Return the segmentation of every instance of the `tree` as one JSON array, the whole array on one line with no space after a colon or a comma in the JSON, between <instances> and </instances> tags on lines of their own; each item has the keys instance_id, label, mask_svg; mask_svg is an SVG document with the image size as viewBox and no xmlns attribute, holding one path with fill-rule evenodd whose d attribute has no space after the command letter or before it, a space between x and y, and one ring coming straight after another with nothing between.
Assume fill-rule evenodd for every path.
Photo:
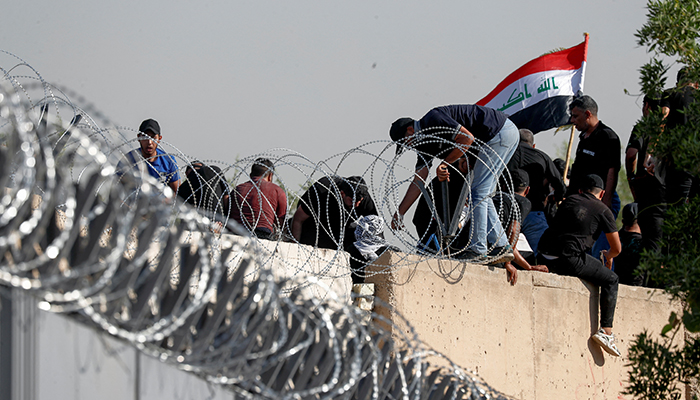
<instances>
[{"instance_id":1,"label":"tree","mask_svg":"<svg viewBox=\"0 0 700 400\"><path fill-rule=\"evenodd\" d=\"M675 382L697 385L700 367L700 312L700 200L696 197L689 202L670 207L664 223L664 236L660 252L643 252L641 270L662 286L684 305L682 315L671 314L667 325L662 328L662 340L656 341L645 332L638 335L629 349L630 373L625 393L640 399L680 399L683 391ZM660 96L666 84L666 74L670 68L665 62L676 62L686 67L692 81L698 82L700 67L700 0L649 0L647 4L647 21L635 35L639 45L647 47L653 58L640 68L640 79L643 92L653 96ZM638 125L649 140L652 155L657 159L666 160L672 159L678 168L700 177L700 96L696 96L696 101L684 111L688 122L673 129L665 129L663 115L654 113L641 120ZM674 336L685 335L685 330L696 334L685 339L682 346L672 346Z\"/></svg>"}]
</instances>

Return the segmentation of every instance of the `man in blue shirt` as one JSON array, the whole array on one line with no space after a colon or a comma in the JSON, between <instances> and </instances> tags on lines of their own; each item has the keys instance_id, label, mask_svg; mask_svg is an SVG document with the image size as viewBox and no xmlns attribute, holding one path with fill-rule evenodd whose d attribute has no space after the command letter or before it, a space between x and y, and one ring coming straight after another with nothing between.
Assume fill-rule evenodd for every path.
<instances>
[{"instance_id":1,"label":"man in blue shirt","mask_svg":"<svg viewBox=\"0 0 700 400\"><path fill-rule=\"evenodd\" d=\"M158 122L152 119L146 119L140 125L138 134L140 149L135 149L128 153L127 157L131 163L138 166L143 171L144 167L150 175L168 186L176 193L180 185L180 180L177 163L173 156L167 154L162 150L158 146L162 138Z\"/></svg>"},{"instance_id":2,"label":"man in blue shirt","mask_svg":"<svg viewBox=\"0 0 700 400\"><path fill-rule=\"evenodd\" d=\"M416 151L418 156L414 178L398 208L392 220L392 228L401 229L403 216L421 194L420 185L426 181L434 157L443 160L437 172L449 176L448 167L461 157L466 156L473 145L478 152L477 159L471 184L472 226L473 238L463 256L474 261L483 261L488 257L496 257L490 262L505 262L513 259L512 250L508 244L491 197L497 186L498 178L515 151L519 140L518 128L500 111L476 105L448 105L434 108L418 121L408 118L401 118L394 122L390 130L390 138L397 143L397 154L406 147L410 147ZM489 243L495 247L489 249Z\"/></svg>"}]
</instances>

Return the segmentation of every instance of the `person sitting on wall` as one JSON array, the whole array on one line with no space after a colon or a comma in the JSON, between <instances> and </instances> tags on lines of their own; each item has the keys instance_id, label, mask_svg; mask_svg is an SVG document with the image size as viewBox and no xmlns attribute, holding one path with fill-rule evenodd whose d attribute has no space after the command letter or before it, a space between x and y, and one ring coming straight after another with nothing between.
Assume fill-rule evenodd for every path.
<instances>
[{"instance_id":1,"label":"person sitting on wall","mask_svg":"<svg viewBox=\"0 0 700 400\"><path fill-rule=\"evenodd\" d=\"M643 243L643 235L637 221L638 207L638 203L629 203L622 209L622 218L623 226L618 233L620 238L622 249L620 255L615 258L614 267L615 272L618 276L621 284L640 286L644 284L644 276L635 272L639 265Z\"/></svg>"},{"instance_id":2,"label":"person sitting on wall","mask_svg":"<svg viewBox=\"0 0 700 400\"><path fill-rule=\"evenodd\" d=\"M229 191L221 170L218 166L211 166L196 160L186 167L186 175L187 179L180 185L177 195L190 204L199 209L225 216L229 214Z\"/></svg>"},{"instance_id":3,"label":"person sitting on wall","mask_svg":"<svg viewBox=\"0 0 700 400\"><path fill-rule=\"evenodd\" d=\"M346 178L326 176L318 180L300 197L298 206L292 220L292 235L299 243L327 249L349 249L355 240L354 231L356 227L356 221L360 216L378 215L375 204L371 198L364 180L358 176L353 176Z\"/></svg>"},{"instance_id":4,"label":"person sitting on wall","mask_svg":"<svg viewBox=\"0 0 700 400\"><path fill-rule=\"evenodd\" d=\"M494 197L494 205L500 212L501 221L513 249L514 257L513 261L516 265L525 270L531 270L543 272L549 272L545 265L531 265L525 258L534 255L530 247L527 240L521 230L522 223L530 212L531 204L526 196L530 190L528 173L521 169L515 169L509 172L514 192L512 195L505 192L497 192ZM506 262L504 265L508 273L508 282L514 285L517 283L517 270L510 262ZM519 211L516 216L516 210Z\"/></svg>"},{"instance_id":5,"label":"person sitting on wall","mask_svg":"<svg viewBox=\"0 0 700 400\"><path fill-rule=\"evenodd\" d=\"M162 138L160 126L157 121L150 119L146 119L141 124L137 136L139 141L140 147L129 152L126 156L130 163L139 168L143 170L163 184L167 185L176 193L180 185L180 178L177 163L173 156L166 153L158 147Z\"/></svg>"},{"instance_id":6,"label":"person sitting on wall","mask_svg":"<svg viewBox=\"0 0 700 400\"><path fill-rule=\"evenodd\" d=\"M232 194L234 201L231 211L231 217L244 226L258 238L267 239L273 238L277 233L281 232L287 214L287 199L286 194L282 188L273 182L274 172L274 164L268 158L257 158L250 169L250 181L237 185Z\"/></svg>"},{"instance_id":7,"label":"person sitting on wall","mask_svg":"<svg viewBox=\"0 0 700 400\"><path fill-rule=\"evenodd\" d=\"M592 339L613 356L620 356L612 329L618 290L619 278L611 269L614 258L621 253L621 245L614 217L609 207L602 202L605 193L603 180L597 175L592 174L579 179L579 193L569 195L560 205L553 222L540 239L540 253L537 261L546 265L550 271L558 274L578 277L600 286L600 329L592 335ZM592 247L601 232L605 233L611 249L602 251L602 262L587 253Z\"/></svg>"}]
</instances>

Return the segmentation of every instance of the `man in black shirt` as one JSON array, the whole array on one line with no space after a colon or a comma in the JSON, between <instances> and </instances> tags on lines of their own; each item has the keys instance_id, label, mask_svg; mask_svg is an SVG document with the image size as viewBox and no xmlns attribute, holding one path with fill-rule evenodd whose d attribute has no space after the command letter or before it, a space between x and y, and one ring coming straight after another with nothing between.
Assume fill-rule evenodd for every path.
<instances>
[{"instance_id":1,"label":"man in black shirt","mask_svg":"<svg viewBox=\"0 0 700 400\"><path fill-rule=\"evenodd\" d=\"M335 177L323 177L311 186L301 197L292 221L292 235L299 243L329 249L349 249L355 240L354 231L356 226L355 222L360 216L377 215L376 207L369 194L364 180L359 175L347 178Z\"/></svg>"},{"instance_id":2,"label":"man in black shirt","mask_svg":"<svg viewBox=\"0 0 700 400\"><path fill-rule=\"evenodd\" d=\"M533 251L536 255L540 238L548 226L545 214L545 202L551 191L555 192L553 201L562 201L566 188L560 173L549 156L542 151L535 148L534 137L533 133L527 129L520 129L520 143L508 165L509 170L521 169L527 173L531 187L526 197L531 202L531 211L522 223L522 231Z\"/></svg>"},{"instance_id":3,"label":"man in black shirt","mask_svg":"<svg viewBox=\"0 0 700 400\"><path fill-rule=\"evenodd\" d=\"M621 253L615 259L614 266L615 272L618 276L621 284L640 286L644 284L644 277L636 273L636 270L639 265L641 255L643 239L640 227L637 222L638 207L638 203L629 203L622 209L622 218L623 226L618 232L622 248Z\"/></svg>"},{"instance_id":4,"label":"man in black shirt","mask_svg":"<svg viewBox=\"0 0 700 400\"><path fill-rule=\"evenodd\" d=\"M648 148L649 140L639 129L637 124L633 129L626 149L625 162L628 182L634 198L638 205L639 212L637 219L642 235L643 248L655 251L660 249L659 244L662 234L662 228L666 207L665 186L662 181L645 167L649 162ZM647 95L643 101L642 113L645 118L651 112L658 109L659 101Z\"/></svg>"},{"instance_id":5,"label":"man in black shirt","mask_svg":"<svg viewBox=\"0 0 700 400\"><path fill-rule=\"evenodd\" d=\"M614 340L612 329L618 289L619 277L611 270L613 259L621 252L621 245L612 212L601 201L605 194L603 181L599 176L591 174L579 180L579 193L570 195L561 203L552 224L541 238L539 261L547 266L551 272L578 277L600 286L600 319L601 329L593 335L592 339L598 343L609 353L615 356L620 355ZM600 232L604 232L611 246L610 251L602 250L602 258L606 264L586 253L593 245Z\"/></svg>"},{"instance_id":6,"label":"man in black shirt","mask_svg":"<svg viewBox=\"0 0 700 400\"><path fill-rule=\"evenodd\" d=\"M614 131L599 120L597 115L598 111L597 103L589 96L584 95L574 99L570 105L571 121L580 132L579 141L576 152L574 164L572 166L571 177L568 194L574 194L578 192L585 177L590 174L598 175L603 180L605 195L602 200L604 204L610 208L615 216L619 211L620 206L616 191L618 173L621 166L621 150L620 139ZM615 207L613 198L617 198Z\"/></svg>"},{"instance_id":7,"label":"man in black shirt","mask_svg":"<svg viewBox=\"0 0 700 400\"><path fill-rule=\"evenodd\" d=\"M698 86L697 82L690 81L685 67L678 72L677 79L677 86L664 92L661 101L661 106L663 114L665 118L665 130L671 130L688 122L688 117L685 112L686 108L695 101ZM667 160L667 167L660 174L666 186L667 203L673 205L686 200L691 194L692 187L694 183L694 177L688 172L677 168L672 159Z\"/></svg>"}]
</instances>

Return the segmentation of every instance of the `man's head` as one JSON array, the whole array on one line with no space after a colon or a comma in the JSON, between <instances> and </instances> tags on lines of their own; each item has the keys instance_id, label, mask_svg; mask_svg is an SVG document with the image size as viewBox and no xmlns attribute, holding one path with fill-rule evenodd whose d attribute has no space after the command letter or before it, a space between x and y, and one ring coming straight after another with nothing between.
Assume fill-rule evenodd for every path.
<instances>
[{"instance_id":1,"label":"man's head","mask_svg":"<svg viewBox=\"0 0 700 400\"><path fill-rule=\"evenodd\" d=\"M604 189L604 183L602 179L597 175L593 174L589 174L582 180L579 191L582 193L589 193L593 195L600 200L603 198L605 192Z\"/></svg>"},{"instance_id":2,"label":"man's head","mask_svg":"<svg viewBox=\"0 0 700 400\"><path fill-rule=\"evenodd\" d=\"M692 78L690 71L687 67L683 67L678 71L677 76L677 85L678 87L686 85L693 87L697 89L698 85L697 80Z\"/></svg>"},{"instance_id":3,"label":"man's head","mask_svg":"<svg viewBox=\"0 0 700 400\"><path fill-rule=\"evenodd\" d=\"M648 94L644 96L643 102L643 106L642 110L643 116L647 116L650 112L658 111L660 105L660 101L657 97L653 97Z\"/></svg>"},{"instance_id":4,"label":"man's head","mask_svg":"<svg viewBox=\"0 0 700 400\"><path fill-rule=\"evenodd\" d=\"M365 182L363 178L358 176L353 176L341 179L337 186L339 190L344 204L347 209L352 209L359 206L362 200L369 197L369 193Z\"/></svg>"},{"instance_id":5,"label":"man's head","mask_svg":"<svg viewBox=\"0 0 700 400\"><path fill-rule=\"evenodd\" d=\"M137 135L143 156L148 159L156 156L157 152L156 151L159 143L162 138L159 123L152 119L145 119L139 127L139 132Z\"/></svg>"},{"instance_id":6,"label":"man's head","mask_svg":"<svg viewBox=\"0 0 700 400\"><path fill-rule=\"evenodd\" d=\"M265 158L257 158L254 162L251 168L250 175L251 178L261 177L271 182L274 171L274 164L269 159Z\"/></svg>"},{"instance_id":7,"label":"man's head","mask_svg":"<svg viewBox=\"0 0 700 400\"><path fill-rule=\"evenodd\" d=\"M403 117L398 119L392 124L389 132L391 137L392 141L397 142L396 155L400 154L403 150L403 146L399 142L408 136L412 135L414 132L414 128L413 126L415 121L411 118L407 117Z\"/></svg>"},{"instance_id":8,"label":"man's head","mask_svg":"<svg viewBox=\"0 0 700 400\"><path fill-rule=\"evenodd\" d=\"M515 169L510 171L511 178L513 184L514 192L522 196L526 196L529 191L529 177L526 171L519 169Z\"/></svg>"},{"instance_id":9,"label":"man's head","mask_svg":"<svg viewBox=\"0 0 700 400\"><path fill-rule=\"evenodd\" d=\"M569 108L571 115L571 123L575 125L576 129L582 132L592 132L598 123L598 116L597 118L598 108L597 103L589 96L583 95L575 98L570 105Z\"/></svg>"},{"instance_id":10,"label":"man's head","mask_svg":"<svg viewBox=\"0 0 700 400\"><path fill-rule=\"evenodd\" d=\"M534 148L535 146L534 139L534 135L531 130L522 128L523 129L519 129L520 137L520 142L528 144L530 147Z\"/></svg>"}]
</instances>

